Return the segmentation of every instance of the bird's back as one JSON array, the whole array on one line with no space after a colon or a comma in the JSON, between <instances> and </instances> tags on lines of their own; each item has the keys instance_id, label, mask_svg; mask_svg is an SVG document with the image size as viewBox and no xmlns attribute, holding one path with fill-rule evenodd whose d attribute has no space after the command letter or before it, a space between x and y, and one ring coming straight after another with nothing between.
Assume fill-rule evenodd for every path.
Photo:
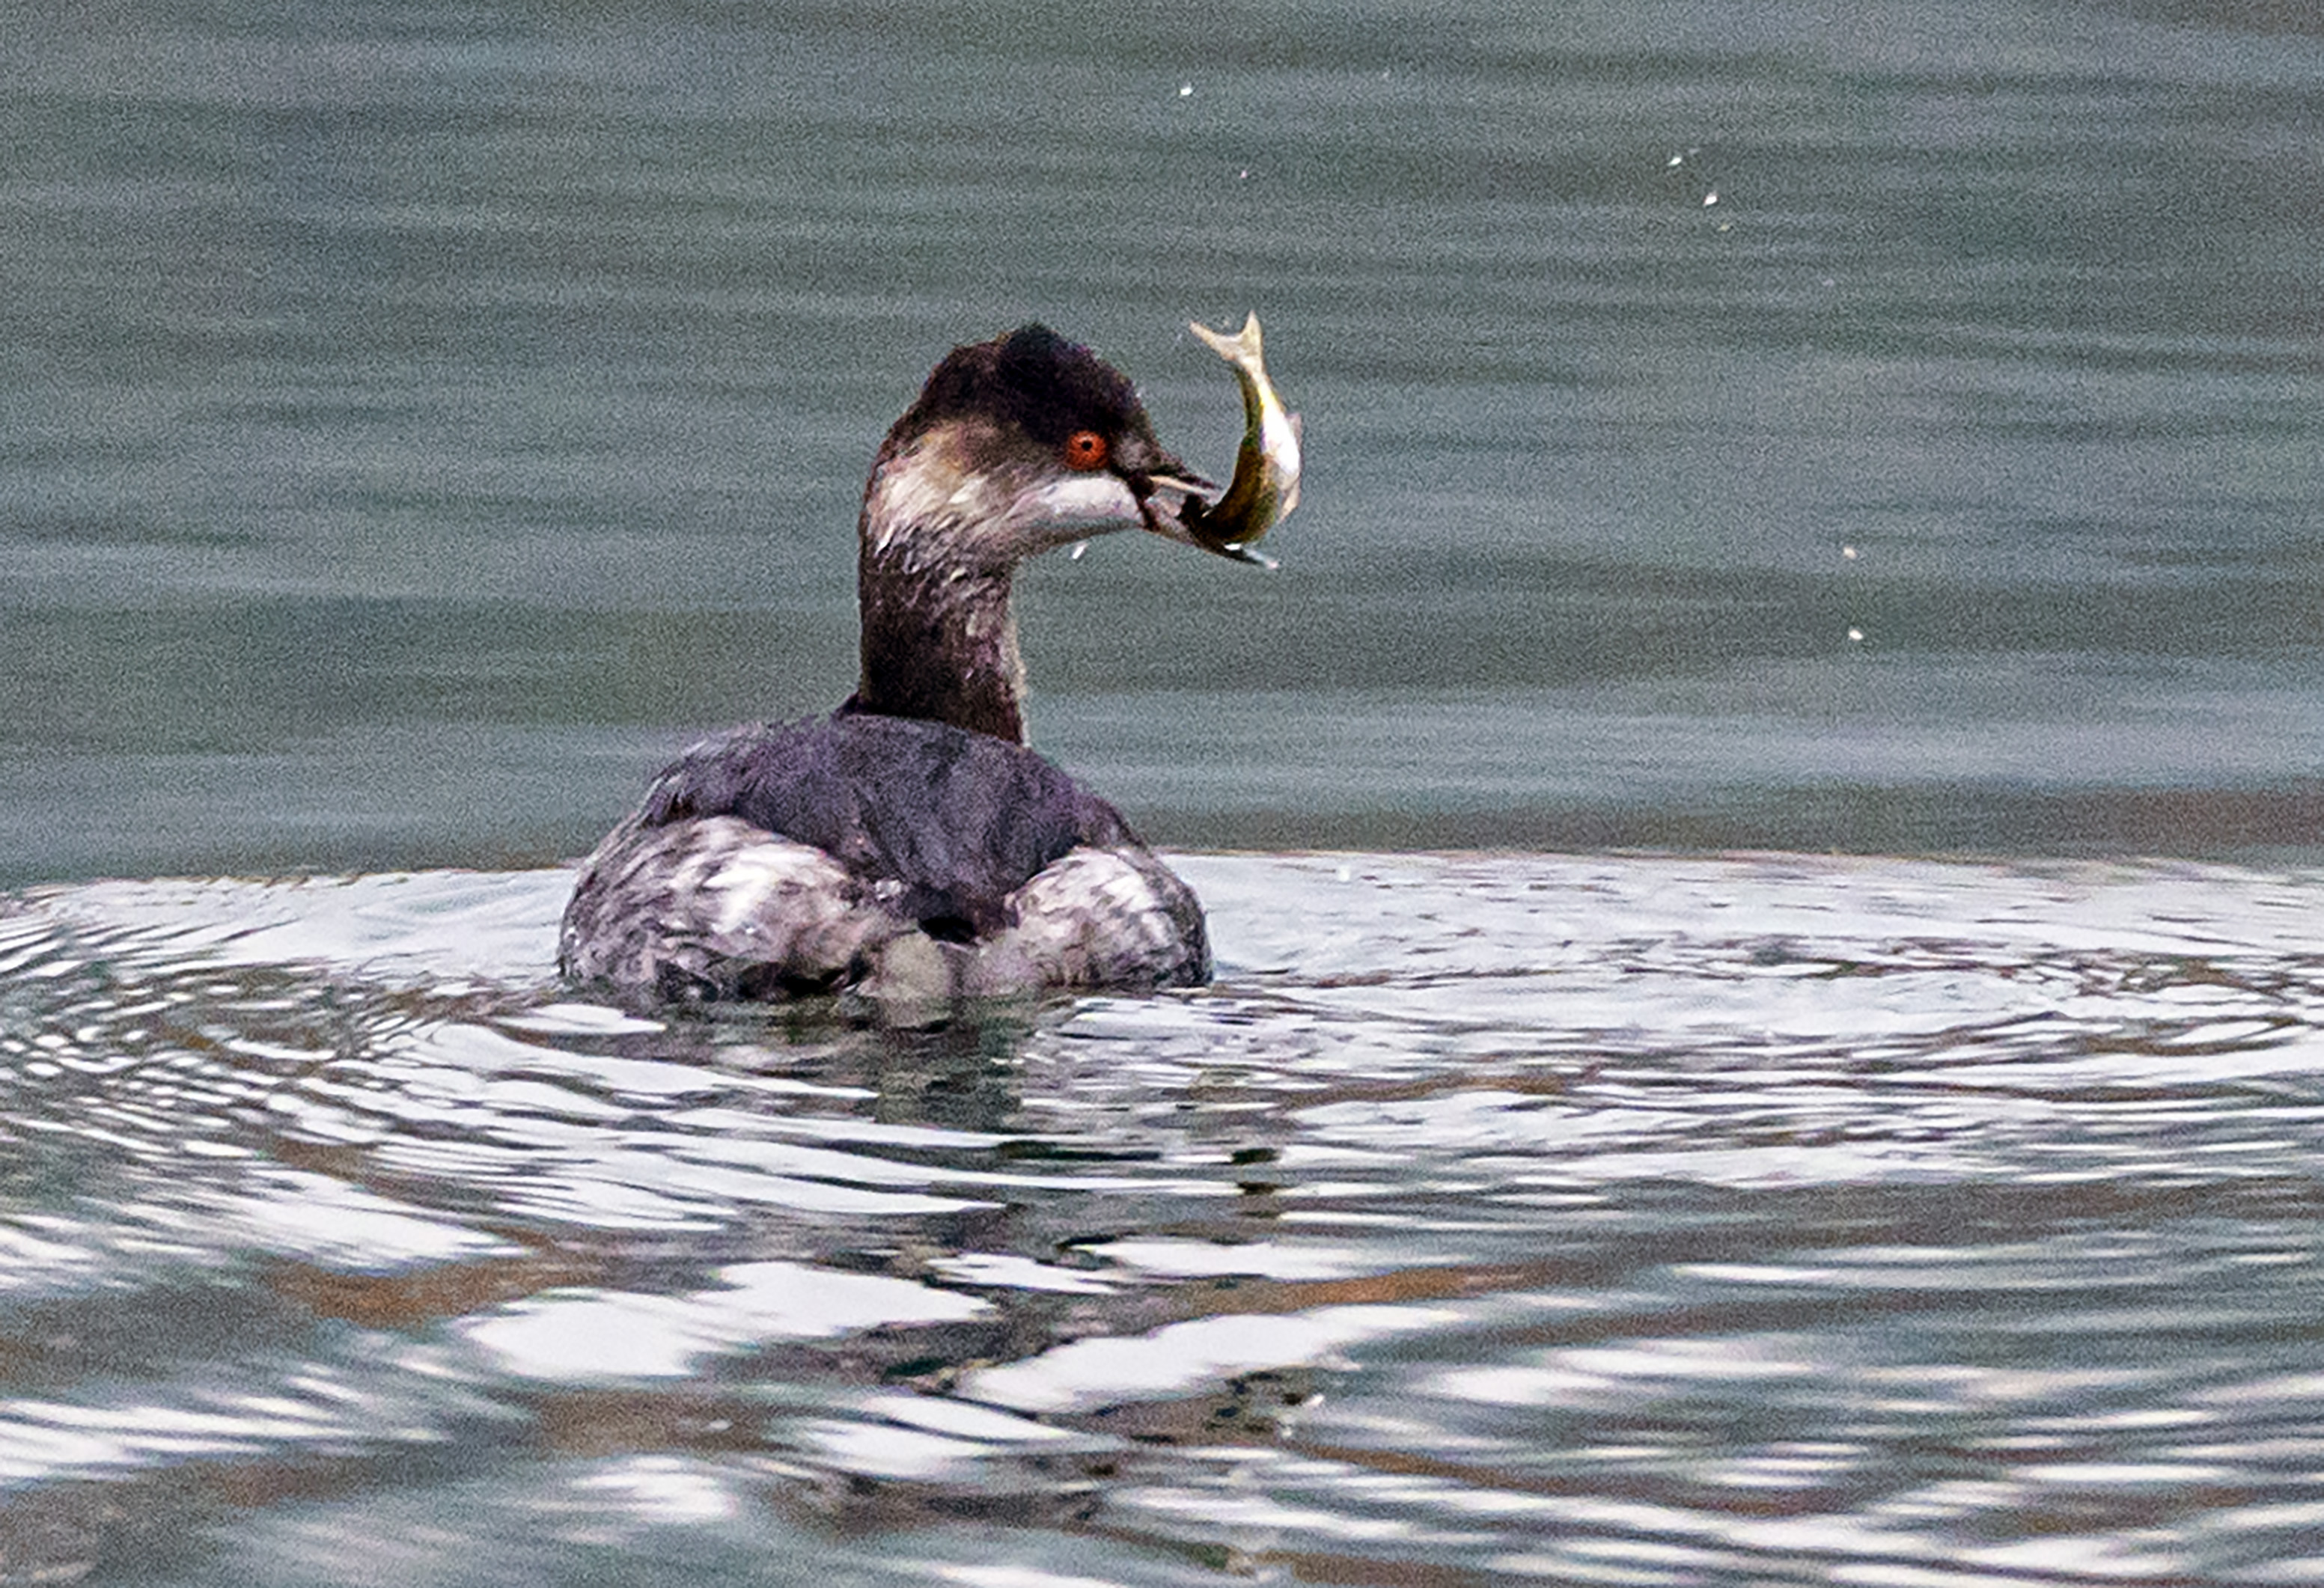
<instances>
[{"instance_id":1,"label":"bird's back","mask_svg":"<svg viewBox=\"0 0 2324 1588\"><path fill-rule=\"evenodd\" d=\"M954 983L1098 981L1077 967L1094 956L1115 968L1106 978L1173 983L1202 980L1209 961L1199 907L1181 882L1145 849L1112 807L1027 747L942 724L845 711L834 716L737 729L692 746L654 780L640 807L591 855L565 919L560 955L567 974L657 992L750 995L863 980L908 937L946 946ZM1069 941L1073 964L1015 967L1012 956L1056 957L1047 946Z\"/></svg>"}]
</instances>

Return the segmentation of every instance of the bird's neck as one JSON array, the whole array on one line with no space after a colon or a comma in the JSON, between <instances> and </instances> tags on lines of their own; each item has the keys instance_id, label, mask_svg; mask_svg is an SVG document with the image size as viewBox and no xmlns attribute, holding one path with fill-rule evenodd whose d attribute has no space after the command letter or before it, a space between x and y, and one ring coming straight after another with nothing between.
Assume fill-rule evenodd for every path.
<instances>
[{"instance_id":1,"label":"bird's neck","mask_svg":"<svg viewBox=\"0 0 2324 1588\"><path fill-rule=\"evenodd\" d=\"M1010 603L1014 558L993 550L992 525L1008 510L991 475L972 467L956 437L942 432L909 439L890 437L867 487L858 531L862 671L853 709L941 722L1017 743L1024 743L1024 672Z\"/></svg>"},{"instance_id":2,"label":"bird's neck","mask_svg":"<svg viewBox=\"0 0 2324 1588\"><path fill-rule=\"evenodd\" d=\"M942 722L1016 743L1025 742L1023 710L1024 673L1010 604L1011 570L972 571L954 566L916 567L906 558L877 555L867 540L859 567L862 671L853 706L862 711Z\"/></svg>"}]
</instances>

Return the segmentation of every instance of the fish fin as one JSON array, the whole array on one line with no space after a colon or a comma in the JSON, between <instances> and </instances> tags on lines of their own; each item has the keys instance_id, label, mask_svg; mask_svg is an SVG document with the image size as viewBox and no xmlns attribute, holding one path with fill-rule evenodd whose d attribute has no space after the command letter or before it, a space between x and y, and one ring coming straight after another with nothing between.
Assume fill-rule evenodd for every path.
<instances>
[{"instance_id":1,"label":"fish fin","mask_svg":"<svg viewBox=\"0 0 2324 1588\"><path fill-rule=\"evenodd\" d=\"M1255 312L1249 312L1240 332L1231 337L1214 330L1199 322L1189 322L1189 328L1219 355L1229 362L1239 365L1247 362L1256 369L1263 358L1263 343L1259 321Z\"/></svg>"}]
</instances>

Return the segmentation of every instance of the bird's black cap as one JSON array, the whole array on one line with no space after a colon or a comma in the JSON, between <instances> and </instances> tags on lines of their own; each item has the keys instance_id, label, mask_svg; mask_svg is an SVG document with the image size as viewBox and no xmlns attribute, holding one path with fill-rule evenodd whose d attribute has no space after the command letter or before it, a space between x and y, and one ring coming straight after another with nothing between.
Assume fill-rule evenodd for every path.
<instances>
[{"instance_id":1,"label":"bird's black cap","mask_svg":"<svg viewBox=\"0 0 2324 1588\"><path fill-rule=\"evenodd\" d=\"M898 423L898 431L915 432L951 420L983 418L1014 426L1039 442L1056 445L1075 431L1090 429L1111 439L1130 435L1151 439L1151 426L1130 380L1087 348L1036 322L986 342L954 348L933 371L917 401Z\"/></svg>"}]
</instances>

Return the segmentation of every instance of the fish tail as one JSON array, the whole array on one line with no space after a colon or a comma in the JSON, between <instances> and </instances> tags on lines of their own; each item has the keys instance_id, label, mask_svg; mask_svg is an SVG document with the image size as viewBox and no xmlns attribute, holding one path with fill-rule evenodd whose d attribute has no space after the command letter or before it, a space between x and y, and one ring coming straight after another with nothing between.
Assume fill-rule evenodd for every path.
<instances>
[{"instance_id":1,"label":"fish tail","mask_svg":"<svg viewBox=\"0 0 2324 1588\"><path fill-rule=\"evenodd\" d=\"M1248 314L1241 330L1231 337L1197 322L1189 322L1189 328L1212 349L1229 362L1255 369L1260 366L1263 356L1262 336L1259 320L1255 312Z\"/></svg>"}]
</instances>

